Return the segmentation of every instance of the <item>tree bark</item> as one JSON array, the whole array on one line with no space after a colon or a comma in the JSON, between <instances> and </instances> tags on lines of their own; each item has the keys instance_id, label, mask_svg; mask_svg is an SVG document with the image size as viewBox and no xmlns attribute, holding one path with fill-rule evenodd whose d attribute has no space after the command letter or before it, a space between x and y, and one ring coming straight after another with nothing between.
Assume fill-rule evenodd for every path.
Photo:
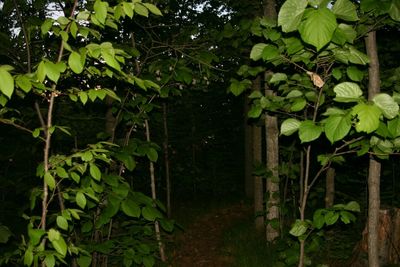
<instances>
[{"instance_id":1,"label":"tree bark","mask_svg":"<svg viewBox=\"0 0 400 267\"><path fill-rule=\"evenodd\" d=\"M279 166L279 141L278 143L279 135L278 122L277 117L268 114L265 116L266 138L266 155L267 169L272 172L272 177L267 178L266 187L266 192L268 197L266 207L266 214L267 222L275 222L273 223L267 223L266 236L268 242L274 241L279 235L280 226L275 223L279 222L280 216L280 199L279 176L278 168ZM269 19L276 20L277 16L275 0L263 0L264 16ZM275 94L268 86L266 82L269 72L267 71L264 76L265 88L265 92L266 96L271 96Z\"/></svg>"},{"instance_id":2,"label":"tree bark","mask_svg":"<svg viewBox=\"0 0 400 267\"><path fill-rule=\"evenodd\" d=\"M252 138L252 126L249 124L247 115L249 108L250 103L249 99L246 94L244 102L244 146L245 144L244 151L244 159L245 163L244 168L244 176L245 194L247 198L254 199L254 184L252 172L253 161L252 150L253 143Z\"/></svg>"},{"instance_id":3,"label":"tree bark","mask_svg":"<svg viewBox=\"0 0 400 267\"><path fill-rule=\"evenodd\" d=\"M264 208L263 201L264 190L263 189L263 181L262 177L258 176L254 176L254 210L256 218L255 223L256 230L259 232L264 232L264 216L262 216ZM254 164L260 164L262 161L262 128L254 124L252 128L252 132L253 158ZM253 90L255 91L260 90L260 77L257 77L253 82Z\"/></svg>"},{"instance_id":4,"label":"tree bark","mask_svg":"<svg viewBox=\"0 0 400 267\"><path fill-rule=\"evenodd\" d=\"M368 263L369 267L375 267L379 266L379 257L378 230L379 220L380 198L380 182L381 164L372 155L369 160L368 185L368 199L369 197L368 206ZM369 67L369 74L368 97L370 101L376 94L380 92L380 84L379 63L376 40L376 32L372 30L365 39L366 49L367 54L370 60Z\"/></svg>"},{"instance_id":5,"label":"tree bark","mask_svg":"<svg viewBox=\"0 0 400 267\"><path fill-rule=\"evenodd\" d=\"M163 102L163 117L164 139L163 145L164 151L164 160L165 170L166 190L167 214L168 218L171 218L171 190L170 177L169 146L168 121L167 118L168 110L167 103Z\"/></svg>"}]
</instances>

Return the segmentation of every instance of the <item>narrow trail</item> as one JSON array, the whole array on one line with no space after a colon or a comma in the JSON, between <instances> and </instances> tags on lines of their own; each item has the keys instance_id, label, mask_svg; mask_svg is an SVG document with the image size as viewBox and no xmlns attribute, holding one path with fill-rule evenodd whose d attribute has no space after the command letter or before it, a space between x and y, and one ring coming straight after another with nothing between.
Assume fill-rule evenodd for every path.
<instances>
[{"instance_id":1,"label":"narrow trail","mask_svg":"<svg viewBox=\"0 0 400 267\"><path fill-rule=\"evenodd\" d=\"M172 256L171 267L229 267L233 265L234 258L227 247L223 248L223 236L225 231L229 229L231 225L239 220L251 215L251 208L243 204L236 204L231 206L213 210L209 213L200 216L191 224L186 227L185 231L177 235L175 240L176 246Z\"/></svg>"}]
</instances>

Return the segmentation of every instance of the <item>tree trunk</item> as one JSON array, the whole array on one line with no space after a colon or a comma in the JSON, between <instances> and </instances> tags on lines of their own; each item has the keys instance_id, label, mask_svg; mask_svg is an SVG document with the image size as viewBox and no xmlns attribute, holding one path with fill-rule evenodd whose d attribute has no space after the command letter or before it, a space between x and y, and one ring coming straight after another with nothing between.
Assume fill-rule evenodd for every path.
<instances>
[{"instance_id":1,"label":"tree trunk","mask_svg":"<svg viewBox=\"0 0 400 267\"><path fill-rule=\"evenodd\" d=\"M167 117L168 112L167 103L163 102L163 118L164 138L163 146L164 150L164 160L165 170L166 190L166 202L167 214L168 218L171 218L171 190L170 177L169 150L169 145L168 124Z\"/></svg>"},{"instance_id":2,"label":"tree trunk","mask_svg":"<svg viewBox=\"0 0 400 267\"><path fill-rule=\"evenodd\" d=\"M264 194L263 185L263 181L262 177L258 176L254 176L254 209L256 218L255 221L255 226L257 231L262 232L264 231L264 216L262 216L264 208L263 203L263 192ZM262 161L262 128L254 124L252 130L253 158L254 164L260 164ZM253 90L260 90L260 77L257 77L253 83Z\"/></svg>"},{"instance_id":3,"label":"tree trunk","mask_svg":"<svg viewBox=\"0 0 400 267\"><path fill-rule=\"evenodd\" d=\"M331 167L329 168L328 169L326 175L326 190L325 203L325 207L328 208L332 207L334 203L335 191L335 169Z\"/></svg>"},{"instance_id":4,"label":"tree trunk","mask_svg":"<svg viewBox=\"0 0 400 267\"><path fill-rule=\"evenodd\" d=\"M252 150L253 143L252 138L252 127L249 123L248 120L247 115L249 108L250 102L249 104L249 99L246 95L244 102L244 146L245 144L244 151L245 155L244 156L245 165L244 166L244 176L245 194L247 198L253 199L254 197L254 184L252 172L253 161Z\"/></svg>"},{"instance_id":5,"label":"tree trunk","mask_svg":"<svg viewBox=\"0 0 400 267\"><path fill-rule=\"evenodd\" d=\"M368 184L368 196L369 200L368 205L368 263L370 267L375 267L379 266L379 255L378 232L379 219L380 199L380 182L381 164L372 155L369 161ZM380 92L380 86L379 63L376 40L376 32L374 31L369 33L365 39L366 50L370 60L369 67L369 74L368 97L370 101L376 94Z\"/></svg>"},{"instance_id":6,"label":"tree trunk","mask_svg":"<svg viewBox=\"0 0 400 267\"><path fill-rule=\"evenodd\" d=\"M265 116L266 138L266 153L267 169L272 172L272 176L267 179L266 186L266 192L268 197L266 207L266 216L267 220L266 237L268 242L274 241L279 235L280 201L279 174L278 170L279 164L279 145L278 140L279 136L278 121L276 116L267 115ZM275 0L263 0L264 16L272 20L276 20L277 16ZM265 94L271 96L275 94L268 86L266 82L269 72L267 71L264 78L265 84Z\"/></svg>"}]
</instances>

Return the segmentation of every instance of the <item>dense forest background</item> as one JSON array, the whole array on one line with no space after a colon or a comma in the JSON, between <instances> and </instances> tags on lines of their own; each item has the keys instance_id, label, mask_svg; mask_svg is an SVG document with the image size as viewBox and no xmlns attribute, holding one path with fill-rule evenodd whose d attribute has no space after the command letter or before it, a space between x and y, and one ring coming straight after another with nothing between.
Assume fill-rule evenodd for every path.
<instances>
[{"instance_id":1,"label":"dense forest background","mask_svg":"<svg viewBox=\"0 0 400 267\"><path fill-rule=\"evenodd\" d=\"M189 230L193 222L222 224L218 218L231 222L226 239L220 250L237 257L225 265L230 266L382 266L400 263L399 171L400 129L399 105L400 101L399 33L400 5L399 0L363 1L338 0L236 1L224 0L188 1L90 1L4 0L0 5L0 266L179 266L174 256L179 246L179 237ZM200 218L220 205L231 207L231 213ZM240 216L243 222L233 226Z\"/></svg>"}]
</instances>

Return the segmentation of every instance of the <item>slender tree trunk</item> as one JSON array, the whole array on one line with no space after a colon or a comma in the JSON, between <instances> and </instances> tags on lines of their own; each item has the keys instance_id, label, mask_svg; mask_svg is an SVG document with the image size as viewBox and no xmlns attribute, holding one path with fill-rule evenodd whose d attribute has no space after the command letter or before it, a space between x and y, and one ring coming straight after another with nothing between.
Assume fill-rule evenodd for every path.
<instances>
[{"instance_id":1,"label":"slender tree trunk","mask_svg":"<svg viewBox=\"0 0 400 267\"><path fill-rule=\"evenodd\" d=\"M249 99L246 95L244 103L244 146L245 144L244 150L245 156L244 154L244 159L245 163L244 170L245 182L244 180L245 188L245 193L247 197L253 199L254 197L254 185L252 171L253 160L252 151L252 127L248 122L247 113L248 113L250 102L249 104Z\"/></svg>"},{"instance_id":2,"label":"slender tree trunk","mask_svg":"<svg viewBox=\"0 0 400 267\"><path fill-rule=\"evenodd\" d=\"M164 244L162 243L159 222L156 220L154 223L156 238L159 248L160 257L163 263L166 261L166 257L165 253ZM151 182L151 187L152 199L155 201L157 199L156 192L156 186L155 175L154 164L151 160L149 166L149 167ZM146 118L145 123L146 139L147 143L151 141L150 136L150 132L148 120Z\"/></svg>"},{"instance_id":3,"label":"slender tree trunk","mask_svg":"<svg viewBox=\"0 0 400 267\"><path fill-rule=\"evenodd\" d=\"M256 230L259 232L264 232L264 219L263 212L264 208L263 201L264 192L263 187L263 181L262 177L258 176L254 176L254 209L256 218L255 223ZM253 158L254 164L260 164L262 161L262 128L254 124L252 128L252 132ZM260 90L260 77L257 77L253 83L253 90L258 91Z\"/></svg>"},{"instance_id":4,"label":"slender tree trunk","mask_svg":"<svg viewBox=\"0 0 400 267\"><path fill-rule=\"evenodd\" d=\"M368 184L368 195L369 199L368 204L368 259L369 267L375 267L379 266L379 254L378 233L380 201L380 182L381 164L372 155L369 161ZM369 74L368 97L370 101L374 96L380 92L380 84L379 63L376 40L376 31L371 31L365 39L366 50L370 60L369 67Z\"/></svg>"},{"instance_id":5,"label":"slender tree trunk","mask_svg":"<svg viewBox=\"0 0 400 267\"><path fill-rule=\"evenodd\" d=\"M331 167L327 170L326 177L326 192L325 203L325 207L328 208L332 207L334 203L335 189L335 169Z\"/></svg>"},{"instance_id":6,"label":"slender tree trunk","mask_svg":"<svg viewBox=\"0 0 400 267\"><path fill-rule=\"evenodd\" d=\"M168 119L167 121L168 115L168 109L167 104L165 101L163 104L163 117L164 139L163 145L164 151L164 158L165 170L166 190L167 214L168 218L171 218L171 190L170 175L169 148L169 144L168 123Z\"/></svg>"},{"instance_id":7,"label":"slender tree trunk","mask_svg":"<svg viewBox=\"0 0 400 267\"><path fill-rule=\"evenodd\" d=\"M266 192L268 197L266 207L266 217L268 222L279 222L280 216L280 201L279 174L278 170L279 164L279 144L278 140L279 136L278 121L276 116L267 115L265 116L266 138L266 153L267 169L272 172L272 177L267 178L266 187ZM263 0L264 16L272 20L276 20L277 16L275 0ZM267 223L266 236L268 242L274 241L279 235L279 231L280 227L271 223ZM265 88L265 93L268 97L274 95L274 93L268 86L266 82L269 73L265 72L264 78Z\"/></svg>"}]
</instances>

